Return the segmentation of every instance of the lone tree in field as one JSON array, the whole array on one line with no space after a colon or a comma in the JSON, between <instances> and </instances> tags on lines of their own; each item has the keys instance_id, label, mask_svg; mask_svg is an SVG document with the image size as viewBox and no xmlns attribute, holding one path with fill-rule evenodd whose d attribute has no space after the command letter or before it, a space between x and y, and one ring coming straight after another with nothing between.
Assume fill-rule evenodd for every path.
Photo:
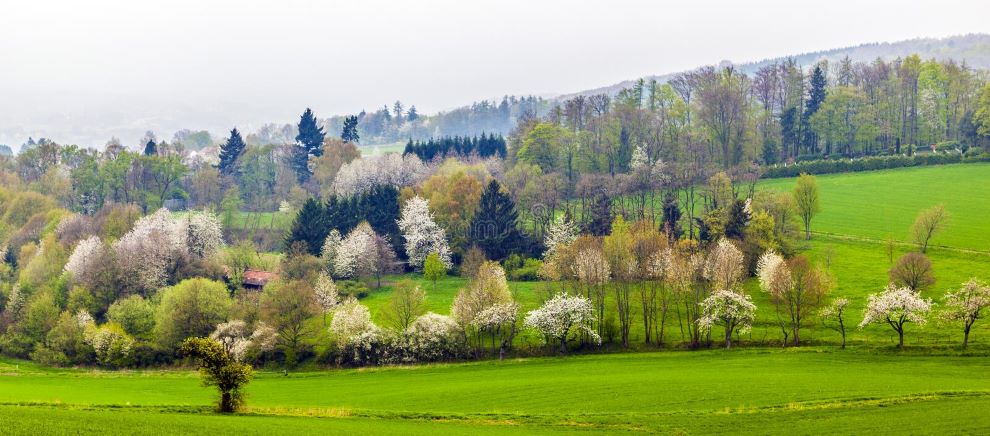
<instances>
[{"instance_id":1,"label":"lone tree in field","mask_svg":"<svg viewBox=\"0 0 990 436\"><path fill-rule=\"evenodd\" d=\"M973 325L982 315L982 311L990 306L990 287L974 278L964 283L959 291L946 293L944 297L945 307L940 315L947 322L963 322L964 334L963 347L967 348L970 331Z\"/></svg>"},{"instance_id":2,"label":"lone tree in field","mask_svg":"<svg viewBox=\"0 0 990 436\"><path fill-rule=\"evenodd\" d=\"M426 258L423 264L424 279L425 278L433 283L433 291L436 292L437 281L444 278L447 272L447 266L441 260L438 254L434 252L429 254Z\"/></svg>"},{"instance_id":3,"label":"lone tree in field","mask_svg":"<svg viewBox=\"0 0 990 436\"><path fill-rule=\"evenodd\" d=\"M814 266L803 256L794 257L789 263L774 251L768 251L758 260L757 271L761 289L769 294L776 308L778 319L784 335L785 345L789 334L793 334L793 345L797 346L800 342L800 330L805 317L820 305L823 297L829 290L831 281L828 275L820 268Z\"/></svg>"},{"instance_id":4,"label":"lone tree in field","mask_svg":"<svg viewBox=\"0 0 990 436\"><path fill-rule=\"evenodd\" d=\"M737 331L743 333L749 331L755 318L756 307L749 296L723 289L714 292L702 302L702 316L698 322L700 331L704 333L710 332L713 326L720 325L724 328L726 349L731 349L732 333Z\"/></svg>"},{"instance_id":5,"label":"lone tree in field","mask_svg":"<svg viewBox=\"0 0 990 436\"><path fill-rule=\"evenodd\" d=\"M806 239L811 240L810 227L812 218L820 211L820 205L819 194L815 177L814 176L802 173L798 178L792 193L800 216L804 226Z\"/></svg>"},{"instance_id":6,"label":"lone tree in field","mask_svg":"<svg viewBox=\"0 0 990 436\"><path fill-rule=\"evenodd\" d=\"M935 284L936 280L933 274L931 261L923 254L915 252L911 252L906 254L899 259L893 268L889 271L890 281L895 285L907 287L916 292L920 292Z\"/></svg>"},{"instance_id":7,"label":"lone tree in field","mask_svg":"<svg viewBox=\"0 0 990 436\"><path fill-rule=\"evenodd\" d=\"M927 316L931 310L932 304L930 299L924 299L908 287L900 287L889 285L881 294L873 294L868 297L868 303L864 313L864 319L859 325L860 330L873 323L887 323L893 330L897 332L899 337L898 348L903 348L905 324L912 322L923 326L927 322Z\"/></svg>"},{"instance_id":8,"label":"lone tree in field","mask_svg":"<svg viewBox=\"0 0 990 436\"><path fill-rule=\"evenodd\" d=\"M243 394L240 389L251 380L253 373L252 366L236 361L219 341L208 338L188 338L182 343L181 350L183 354L198 359L204 386L216 386L220 393L219 412L224 413L233 413L243 404Z\"/></svg>"},{"instance_id":9,"label":"lone tree in field","mask_svg":"<svg viewBox=\"0 0 990 436\"><path fill-rule=\"evenodd\" d=\"M844 349L846 344L846 334L845 313L849 305L849 300L845 298L837 298L830 304L822 309L819 314L824 326L832 329L840 333L842 340L840 348ZM834 320L836 324L830 325L827 321Z\"/></svg>"},{"instance_id":10,"label":"lone tree in field","mask_svg":"<svg viewBox=\"0 0 990 436\"><path fill-rule=\"evenodd\" d=\"M928 209L924 210L919 213L911 228L911 236L921 253L926 253L928 247L930 242L934 236L944 230L948 223L949 218L949 214L941 204Z\"/></svg>"}]
</instances>

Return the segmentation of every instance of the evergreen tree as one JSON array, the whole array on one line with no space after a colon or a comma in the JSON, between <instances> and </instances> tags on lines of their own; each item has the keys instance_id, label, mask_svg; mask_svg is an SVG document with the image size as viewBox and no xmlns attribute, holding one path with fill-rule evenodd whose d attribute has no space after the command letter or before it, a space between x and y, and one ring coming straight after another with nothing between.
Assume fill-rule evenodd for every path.
<instances>
[{"instance_id":1,"label":"evergreen tree","mask_svg":"<svg viewBox=\"0 0 990 436\"><path fill-rule=\"evenodd\" d=\"M679 239L683 233L683 231L679 222L682 215L678 202L677 196L672 192L668 192L664 198L662 207L663 217L662 231L666 232L669 238L675 241Z\"/></svg>"},{"instance_id":2,"label":"evergreen tree","mask_svg":"<svg viewBox=\"0 0 990 436\"><path fill-rule=\"evenodd\" d=\"M311 109L307 108L301 117L298 127L298 133L295 138L296 142L296 148L292 160L292 166L295 171L300 182L306 181L312 174L308 164L309 156L317 157L322 155L322 147L325 137L325 133L322 128L318 124L316 118Z\"/></svg>"},{"instance_id":3,"label":"evergreen tree","mask_svg":"<svg viewBox=\"0 0 990 436\"><path fill-rule=\"evenodd\" d=\"M344 120L341 138L344 142L351 143L358 143L360 139L357 129L358 123L358 116L347 116Z\"/></svg>"},{"instance_id":4,"label":"evergreen tree","mask_svg":"<svg viewBox=\"0 0 990 436\"><path fill-rule=\"evenodd\" d=\"M320 203L311 197L306 202L302 208L297 214L285 243L286 248L291 247L294 242L302 242L306 244L308 253L319 257L324 242L330 230L324 210Z\"/></svg>"},{"instance_id":5,"label":"evergreen tree","mask_svg":"<svg viewBox=\"0 0 990 436\"><path fill-rule=\"evenodd\" d=\"M591 209L591 221L588 225L588 232L594 235L599 236L607 235L609 233L613 219L611 208L612 204L612 199L603 188L596 197Z\"/></svg>"},{"instance_id":6,"label":"evergreen tree","mask_svg":"<svg viewBox=\"0 0 990 436\"><path fill-rule=\"evenodd\" d=\"M518 250L524 243L523 237L517 226L517 220L518 214L513 201L509 196L501 191L499 183L493 179L483 192L479 202L479 208L472 219L470 227L470 238L491 260L502 260Z\"/></svg>"},{"instance_id":7,"label":"evergreen tree","mask_svg":"<svg viewBox=\"0 0 990 436\"><path fill-rule=\"evenodd\" d=\"M745 211L745 201L736 199L729 209L728 219L725 228L725 236L728 238L740 240L744 239L745 235L745 230L750 218L749 214Z\"/></svg>"},{"instance_id":8,"label":"evergreen tree","mask_svg":"<svg viewBox=\"0 0 990 436\"><path fill-rule=\"evenodd\" d=\"M407 112L406 119L410 122L415 121L419 116L416 108L414 104Z\"/></svg>"},{"instance_id":9,"label":"evergreen tree","mask_svg":"<svg viewBox=\"0 0 990 436\"><path fill-rule=\"evenodd\" d=\"M145 146L144 153L145 156L152 156L157 155L157 145L153 139L149 140Z\"/></svg>"},{"instance_id":10,"label":"evergreen tree","mask_svg":"<svg viewBox=\"0 0 990 436\"><path fill-rule=\"evenodd\" d=\"M805 106L805 111L802 117L802 128L804 135L804 144L810 152L817 152L817 137L810 127L810 119L820 108L826 97L826 91L827 81L823 70L820 65L816 65L812 74L808 99Z\"/></svg>"},{"instance_id":11,"label":"evergreen tree","mask_svg":"<svg viewBox=\"0 0 990 436\"><path fill-rule=\"evenodd\" d=\"M226 175L232 175L238 172L236 166L237 159L242 155L245 150L246 146L238 130L235 128L230 131L230 136L227 141L220 145L219 162L218 168L221 174Z\"/></svg>"}]
</instances>

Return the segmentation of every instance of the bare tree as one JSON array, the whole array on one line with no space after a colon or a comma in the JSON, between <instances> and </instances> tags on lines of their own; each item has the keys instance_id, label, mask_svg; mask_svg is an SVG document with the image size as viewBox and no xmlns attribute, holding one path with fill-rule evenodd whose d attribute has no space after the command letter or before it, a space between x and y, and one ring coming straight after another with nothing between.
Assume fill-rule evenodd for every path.
<instances>
[{"instance_id":1,"label":"bare tree","mask_svg":"<svg viewBox=\"0 0 990 436\"><path fill-rule=\"evenodd\" d=\"M929 244L932 238L938 233L945 229L948 223L949 215L942 204L920 212L911 228L911 235L913 240L918 246L921 253L926 253Z\"/></svg>"},{"instance_id":2,"label":"bare tree","mask_svg":"<svg viewBox=\"0 0 990 436\"><path fill-rule=\"evenodd\" d=\"M911 252L906 254L899 259L895 265L889 272L891 282L899 286L907 287L915 292L919 292L935 284L935 278L933 274L931 261L923 254L915 252Z\"/></svg>"}]
</instances>

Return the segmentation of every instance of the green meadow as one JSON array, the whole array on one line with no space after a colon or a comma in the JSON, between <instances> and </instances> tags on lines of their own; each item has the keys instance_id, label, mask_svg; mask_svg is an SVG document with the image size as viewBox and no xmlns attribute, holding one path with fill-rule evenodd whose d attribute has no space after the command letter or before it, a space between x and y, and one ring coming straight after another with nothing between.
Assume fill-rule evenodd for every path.
<instances>
[{"instance_id":1,"label":"green meadow","mask_svg":"<svg viewBox=\"0 0 990 436\"><path fill-rule=\"evenodd\" d=\"M856 352L808 347L803 349L627 353L404 367L294 373L262 372L248 388L249 407L242 416L221 416L210 413L211 391L199 386L197 375L191 371L105 372L42 369L23 362L4 362L0 382L0 418L13 425L4 433L28 433L39 428L51 433L152 434L165 429L186 433L243 434L316 432L339 434L366 431L378 434L473 433L638 433L669 432L694 434L732 431L746 433L814 433L824 428L841 433L888 433L905 430L904 424L913 422L956 432L977 433L990 431L990 416L976 412L990 406L990 361L981 357Z\"/></svg>"},{"instance_id":2,"label":"green meadow","mask_svg":"<svg viewBox=\"0 0 990 436\"><path fill-rule=\"evenodd\" d=\"M197 372L186 370L129 371L55 370L20 361L0 361L0 434L158 434L162 432L193 434L367 433L372 434L722 433L793 434L989 433L990 427L990 347L990 322L977 322L968 351L960 348L961 327L937 322L908 326L905 350L895 350L896 335L887 325L857 329L868 294L883 289L892 260L912 250L907 231L918 210L943 203L952 215L950 225L929 251L938 283L922 295L938 301L943 293L973 276L990 282L990 233L986 232L990 206L990 165L972 164L818 176L823 211L813 220L814 240L797 242L802 252L827 267L837 281L830 297L849 297L849 348L838 349L839 335L812 318L801 333L808 346L782 349L774 306L751 279L746 285L759 309L753 330L739 337L739 349L684 350L676 317L670 315L665 346L645 345L635 312L631 342L636 352L619 353L618 347L568 356L414 366L329 370L311 365L295 372L261 371L247 389L248 407L243 414L228 416L213 414L214 390L200 386ZM427 309L445 315L465 278L445 277L435 285L416 274L389 277L363 300L379 324L389 323L385 313L393 286L399 280L413 280L427 291ZM536 307L561 285L536 282L511 282L510 287L525 311ZM794 179L761 181L760 189L791 189ZM539 341L540 337L524 332L518 341ZM892 257L885 240L895 239Z\"/></svg>"}]
</instances>

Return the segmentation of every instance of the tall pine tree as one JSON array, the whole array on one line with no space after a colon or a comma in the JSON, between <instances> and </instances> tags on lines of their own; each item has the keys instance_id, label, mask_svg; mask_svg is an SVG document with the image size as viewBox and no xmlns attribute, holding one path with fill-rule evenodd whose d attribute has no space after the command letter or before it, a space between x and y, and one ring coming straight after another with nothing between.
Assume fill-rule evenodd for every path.
<instances>
[{"instance_id":1,"label":"tall pine tree","mask_svg":"<svg viewBox=\"0 0 990 436\"><path fill-rule=\"evenodd\" d=\"M802 127L805 147L811 152L817 152L817 137L810 127L810 119L820 108L826 97L826 91L827 81L824 72L820 64L815 66L811 76L809 94L808 98L802 118Z\"/></svg>"},{"instance_id":2,"label":"tall pine tree","mask_svg":"<svg viewBox=\"0 0 990 436\"><path fill-rule=\"evenodd\" d=\"M358 143L360 139L357 129L358 123L358 116L347 116L344 120L341 138L344 142L351 143Z\"/></svg>"},{"instance_id":3,"label":"tall pine tree","mask_svg":"<svg viewBox=\"0 0 990 436\"><path fill-rule=\"evenodd\" d=\"M308 164L309 156L317 157L322 155L322 145L325 138L325 133L322 128L318 124L316 118L311 109L307 108L301 117L298 127L298 133L295 138L296 142L296 147L292 162L292 165L300 182L305 182L312 174Z\"/></svg>"},{"instance_id":4,"label":"tall pine tree","mask_svg":"<svg viewBox=\"0 0 990 436\"><path fill-rule=\"evenodd\" d=\"M489 259L496 260L504 259L521 248L524 243L523 236L517 226L517 220L518 214L513 201L509 196L501 191L499 183L493 179L486 188L480 199L479 207L470 224L470 237L473 243L483 250Z\"/></svg>"},{"instance_id":5,"label":"tall pine tree","mask_svg":"<svg viewBox=\"0 0 990 436\"><path fill-rule=\"evenodd\" d=\"M233 128L227 141L220 145L219 161L218 168L221 174L226 175L233 175L238 173L236 163L238 158L242 155L245 150L246 146L238 130Z\"/></svg>"},{"instance_id":6,"label":"tall pine tree","mask_svg":"<svg viewBox=\"0 0 990 436\"><path fill-rule=\"evenodd\" d=\"M309 253L316 256L319 256L325 240L330 230L324 209L321 203L310 197L297 214L290 231L286 239L285 243L287 250L294 242L303 242L306 246Z\"/></svg>"}]
</instances>

